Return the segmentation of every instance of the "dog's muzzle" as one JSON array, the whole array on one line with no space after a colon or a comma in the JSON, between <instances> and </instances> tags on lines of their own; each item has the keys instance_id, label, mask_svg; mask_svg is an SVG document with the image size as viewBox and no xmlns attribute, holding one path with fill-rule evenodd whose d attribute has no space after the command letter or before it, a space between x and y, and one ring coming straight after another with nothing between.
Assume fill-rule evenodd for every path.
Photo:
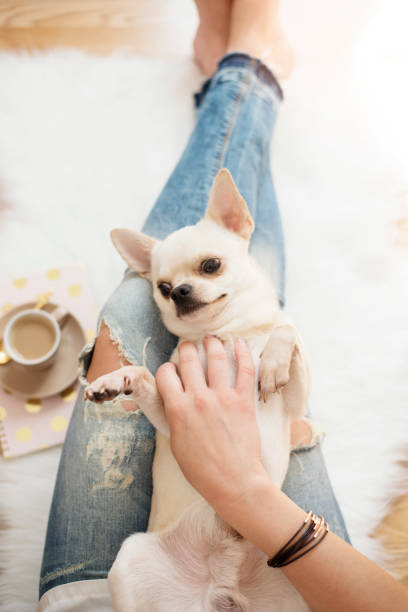
<instances>
[{"instance_id":1,"label":"dog's muzzle","mask_svg":"<svg viewBox=\"0 0 408 612\"><path fill-rule=\"evenodd\" d=\"M171 298L177 305L185 303L192 300L193 288L191 284L181 284L172 289L170 296Z\"/></svg>"},{"instance_id":2,"label":"dog's muzzle","mask_svg":"<svg viewBox=\"0 0 408 612\"><path fill-rule=\"evenodd\" d=\"M192 285L186 284L182 284L177 286L171 291L170 296L175 303L178 316L182 316L190 313L206 305L206 303L200 301L194 298L194 294Z\"/></svg>"}]
</instances>

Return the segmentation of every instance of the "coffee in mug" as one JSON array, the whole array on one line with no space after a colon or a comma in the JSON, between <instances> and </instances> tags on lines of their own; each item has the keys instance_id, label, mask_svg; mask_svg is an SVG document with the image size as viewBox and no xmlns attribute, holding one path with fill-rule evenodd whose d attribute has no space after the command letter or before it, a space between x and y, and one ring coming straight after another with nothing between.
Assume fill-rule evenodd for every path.
<instances>
[{"instance_id":1,"label":"coffee in mug","mask_svg":"<svg viewBox=\"0 0 408 612\"><path fill-rule=\"evenodd\" d=\"M28 309L19 312L10 319L5 328L4 335L4 343L6 351L13 361L31 369L42 369L49 366L54 362L61 340L61 333L60 326L62 319L57 319L50 313L44 310L38 309ZM62 314L57 307L56 313L59 318Z\"/></svg>"},{"instance_id":2,"label":"coffee in mug","mask_svg":"<svg viewBox=\"0 0 408 612\"><path fill-rule=\"evenodd\" d=\"M54 344L56 339L56 334L54 326L48 319L28 314L16 321L11 330L9 340L15 351L19 353L24 359L36 359L43 356L50 351Z\"/></svg>"}]
</instances>

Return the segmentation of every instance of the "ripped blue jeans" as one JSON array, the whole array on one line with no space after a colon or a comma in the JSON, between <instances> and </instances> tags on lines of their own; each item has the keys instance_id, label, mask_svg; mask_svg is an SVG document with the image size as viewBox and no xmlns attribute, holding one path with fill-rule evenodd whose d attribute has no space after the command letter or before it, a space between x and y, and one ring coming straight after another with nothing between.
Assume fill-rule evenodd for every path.
<instances>
[{"instance_id":1,"label":"ripped blue jeans","mask_svg":"<svg viewBox=\"0 0 408 612\"><path fill-rule=\"evenodd\" d=\"M74 581L105 578L124 539L132 533L147 530L152 491L151 470L155 447L155 430L143 414L123 411L118 403L106 402L99 406L84 400L79 393L62 451L49 518L40 579L40 597L48 590L58 585ZM249 250L274 281L282 307L284 303L284 245L281 222L271 174L269 155L272 133L283 92L270 70L259 61L241 53L232 53L223 58L216 73L195 96L197 122L180 160L145 222L143 232L159 239L185 225L194 224L203 216L214 177L221 167L228 167L247 204L256 225ZM153 374L169 358L177 340L164 328L148 282L127 268L120 284L101 311L98 322L98 333L103 319L122 354L132 363L145 364ZM335 533L349 542L346 527L328 477L321 449L319 444L292 452L289 469L283 488L287 495L303 508L324 516ZM95 343L89 343L78 356L82 367L81 384L86 385L86 376Z\"/></svg>"}]
</instances>

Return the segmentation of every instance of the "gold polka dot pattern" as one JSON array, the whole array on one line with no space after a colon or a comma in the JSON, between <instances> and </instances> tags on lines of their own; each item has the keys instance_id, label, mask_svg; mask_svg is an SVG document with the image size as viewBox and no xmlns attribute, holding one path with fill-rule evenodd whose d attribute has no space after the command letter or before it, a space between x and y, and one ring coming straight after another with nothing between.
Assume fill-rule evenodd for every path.
<instances>
[{"instance_id":1,"label":"gold polka dot pattern","mask_svg":"<svg viewBox=\"0 0 408 612\"><path fill-rule=\"evenodd\" d=\"M74 401L77 395L77 390L71 386L66 389L60 393L61 398L65 401L68 402Z\"/></svg>"},{"instance_id":2,"label":"gold polka dot pattern","mask_svg":"<svg viewBox=\"0 0 408 612\"><path fill-rule=\"evenodd\" d=\"M25 403L25 410L30 413L39 413L42 407L41 403L41 399L35 398L28 398Z\"/></svg>"},{"instance_id":3,"label":"gold polka dot pattern","mask_svg":"<svg viewBox=\"0 0 408 612\"><path fill-rule=\"evenodd\" d=\"M75 297L79 296L82 292L82 286L79 284L71 284L68 288L68 292L71 297Z\"/></svg>"},{"instance_id":4,"label":"gold polka dot pattern","mask_svg":"<svg viewBox=\"0 0 408 612\"><path fill-rule=\"evenodd\" d=\"M68 423L67 418L61 415L56 415L58 416L53 417L51 421L51 428L55 431L61 431L67 428Z\"/></svg>"},{"instance_id":5,"label":"gold polka dot pattern","mask_svg":"<svg viewBox=\"0 0 408 612\"><path fill-rule=\"evenodd\" d=\"M56 280L60 278L60 270L58 269L55 268L47 270L46 275L49 280Z\"/></svg>"},{"instance_id":6,"label":"gold polka dot pattern","mask_svg":"<svg viewBox=\"0 0 408 612\"><path fill-rule=\"evenodd\" d=\"M17 278L13 280L13 284L16 288L21 289L19 288L24 288L27 286L28 280L26 277L20 277L22 278Z\"/></svg>"},{"instance_id":7,"label":"gold polka dot pattern","mask_svg":"<svg viewBox=\"0 0 408 612\"><path fill-rule=\"evenodd\" d=\"M25 442L31 440L32 436L32 430L28 427L22 427L18 429L16 433L16 437L19 442Z\"/></svg>"},{"instance_id":8,"label":"gold polka dot pattern","mask_svg":"<svg viewBox=\"0 0 408 612\"><path fill-rule=\"evenodd\" d=\"M10 302L6 302L8 303L3 304L1 308L2 312L5 313L9 310L13 308L14 306L14 304Z\"/></svg>"}]
</instances>

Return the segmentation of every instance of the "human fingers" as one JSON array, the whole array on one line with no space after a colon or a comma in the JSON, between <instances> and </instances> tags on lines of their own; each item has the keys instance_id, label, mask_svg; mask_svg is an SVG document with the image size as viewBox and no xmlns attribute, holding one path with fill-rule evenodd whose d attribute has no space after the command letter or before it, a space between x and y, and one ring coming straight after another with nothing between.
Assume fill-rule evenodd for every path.
<instances>
[{"instance_id":1,"label":"human fingers","mask_svg":"<svg viewBox=\"0 0 408 612\"><path fill-rule=\"evenodd\" d=\"M230 386L230 370L225 350L221 341L214 336L206 336L204 340L204 344L207 354L207 363L208 381L209 387L219 390L231 387Z\"/></svg>"},{"instance_id":2,"label":"human fingers","mask_svg":"<svg viewBox=\"0 0 408 612\"><path fill-rule=\"evenodd\" d=\"M205 376L199 357L197 349L193 343L185 341L180 344L178 348L179 362L179 370L181 379L185 390L196 391L207 387Z\"/></svg>"},{"instance_id":3,"label":"human fingers","mask_svg":"<svg viewBox=\"0 0 408 612\"><path fill-rule=\"evenodd\" d=\"M247 344L243 339L238 339L235 344L235 349L237 361L237 374L235 388L240 394L249 397L253 397L255 381L255 369L251 353Z\"/></svg>"},{"instance_id":4,"label":"human fingers","mask_svg":"<svg viewBox=\"0 0 408 612\"><path fill-rule=\"evenodd\" d=\"M160 366L156 373L156 381L159 392L165 404L169 402L172 402L184 392L182 384L177 372L175 364L168 361Z\"/></svg>"}]
</instances>

